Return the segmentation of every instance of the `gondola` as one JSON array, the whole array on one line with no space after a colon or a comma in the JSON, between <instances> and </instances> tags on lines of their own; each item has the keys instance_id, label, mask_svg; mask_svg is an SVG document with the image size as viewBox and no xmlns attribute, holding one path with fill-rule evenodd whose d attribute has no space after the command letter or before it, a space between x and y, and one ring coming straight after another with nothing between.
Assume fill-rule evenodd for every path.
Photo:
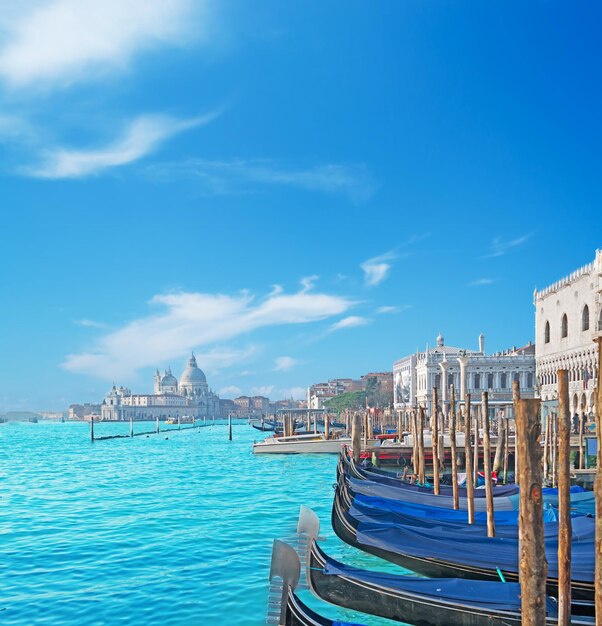
<instances>
[{"instance_id":1,"label":"gondola","mask_svg":"<svg viewBox=\"0 0 602 626\"><path fill-rule=\"evenodd\" d=\"M271 594L269 604L268 623L275 624L279 626L363 626L340 621L333 621L320 615L308 607L300 600L295 591L300 577L300 563L298 555L292 547L276 539L273 544L272 561L270 570Z\"/></svg>"},{"instance_id":2,"label":"gondola","mask_svg":"<svg viewBox=\"0 0 602 626\"><path fill-rule=\"evenodd\" d=\"M444 508L453 508L452 488L448 486L441 486L440 495L435 495L432 486L424 486L408 483L385 472L373 469L366 469L356 465L346 448L341 454L337 468L337 475L344 474L354 486L354 490L364 495L392 499L397 499L409 502ZM495 510L518 510L519 498L519 488L515 485L504 485L493 488ZM573 487L571 495L571 508L574 513L593 515L595 503L594 494L579 487ZM474 489L474 511L486 511L486 494L484 489ZM544 505L558 506L558 494L556 489L543 489ZM467 510L466 489L458 488L460 510Z\"/></svg>"},{"instance_id":3,"label":"gondola","mask_svg":"<svg viewBox=\"0 0 602 626\"><path fill-rule=\"evenodd\" d=\"M365 519L361 522L350 513L349 506L352 499L344 480L340 480L336 488L332 511L332 526L338 536L348 544L429 577L446 577L489 580L499 580L500 571L507 581L518 581L518 539L477 537L455 532L444 531L431 528L425 530L401 525L383 524ZM593 542L584 542L573 545L572 596L574 601L592 602L594 594L593 571L595 550ZM549 563L547 593L554 597L558 594L557 565L557 549L553 540L548 540L547 553Z\"/></svg>"},{"instance_id":4,"label":"gondola","mask_svg":"<svg viewBox=\"0 0 602 626\"><path fill-rule=\"evenodd\" d=\"M307 552L306 575L310 589L320 598L341 606L418 626L521 626L520 584L474 580L465 581L454 578L432 579L370 571L348 566L327 556L316 542L317 515L303 506L299 520L298 532L307 534ZM548 597L546 603L546 624L557 624L557 604L553 598ZM596 623L588 616L572 616L572 624L576 626Z\"/></svg>"},{"instance_id":5,"label":"gondola","mask_svg":"<svg viewBox=\"0 0 602 626\"><path fill-rule=\"evenodd\" d=\"M435 495L432 488L415 484L411 484L395 478L381 477L377 479L370 478L352 461L346 463L345 458L346 452L341 455L337 470L337 477L343 476L356 492L369 496L401 500L411 503L453 509L453 496L449 487L442 488L440 495ZM505 490L506 486L494 488L495 498L495 509L499 511L504 510L508 511L516 510L518 501L507 495ZM475 490L475 494L479 491L483 494L474 498L474 511L486 511L486 498L483 490ZM460 510L467 510L467 505L466 489L458 488ZM508 486L515 490L515 486Z\"/></svg>"},{"instance_id":6,"label":"gondola","mask_svg":"<svg viewBox=\"0 0 602 626\"><path fill-rule=\"evenodd\" d=\"M422 529L433 528L450 532L460 532L466 536L487 537L486 513L477 513L473 524L468 524L466 512L408 504L394 500L368 497L353 493L343 485L341 492L346 508L356 520L372 523L393 524ZM595 537L595 518L578 515L572 519L572 544L583 542L592 543ZM517 540L519 533L518 519L515 511L501 511L497 513L496 537ZM548 518L544 526L544 536L548 539L557 539L559 530L556 512L551 506L545 513ZM512 523L510 515L514 518Z\"/></svg>"},{"instance_id":7,"label":"gondola","mask_svg":"<svg viewBox=\"0 0 602 626\"><path fill-rule=\"evenodd\" d=\"M270 432L275 430L275 426L272 424L265 423L257 425L257 424L252 423L251 426L257 430L264 432Z\"/></svg>"}]
</instances>

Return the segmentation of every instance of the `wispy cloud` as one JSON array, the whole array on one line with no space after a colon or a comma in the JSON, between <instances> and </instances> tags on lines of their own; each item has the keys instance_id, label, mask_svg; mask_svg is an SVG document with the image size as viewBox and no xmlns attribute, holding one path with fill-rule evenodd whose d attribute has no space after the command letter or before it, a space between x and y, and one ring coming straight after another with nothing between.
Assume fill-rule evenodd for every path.
<instances>
[{"instance_id":1,"label":"wispy cloud","mask_svg":"<svg viewBox=\"0 0 602 626\"><path fill-rule=\"evenodd\" d=\"M241 395L242 389L234 385L230 385L232 386L227 386L220 389L218 393L222 397L235 397Z\"/></svg>"},{"instance_id":2,"label":"wispy cloud","mask_svg":"<svg viewBox=\"0 0 602 626\"><path fill-rule=\"evenodd\" d=\"M212 113L204 116L181 120L165 116L153 115L142 116L129 123L121 137L107 146L89 150L58 148L46 151L42 156L42 164L23 169L25 173L35 177L56 179L63 178L78 178L100 173L106 169L131 163L151 153L167 140L177 134L209 122L216 117L217 113Z\"/></svg>"},{"instance_id":3,"label":"wispy cloud","mask_svg":"<svg viewBox=\"0 0 602 626\"><path fill-rule=\"evenodd\" d=\"M388 314L399 313L409 309L412 305L406 304L405 305L393 306L382 306L377 309L377 314Z\"/></svg>"},{"instance_id":4,"label":"wispy cloud","mask_svg":"<svg viewBox=\"0 0 602 626\"><path fill-rule=\"evenodd\" d=\"M13 88L52 87L65 87L82 80L96 79L114 71L124 72L136 54L159 47L180 46L205 32L208 21L208 2L195 0L103 0L34 0L26 2L16 2L3 8L0 26L6 43L0 47L0 78Z\"/></svg>"},{"instance_id":5,"label":"wispy cloud","mask_svg":"<svg viewBox=\"0 0 602 626\"><path fill-rule=\"evenodd\" d=\"M262 386L251 387L251 393L254 395L258 395L268 397L274 392L275 386L273 385L266 385Z\"/></svg>"},{"instance_id":6,"label":"wispy cloud","mask_svg":"<svg viewBox=\"0 0 602 626\"><path fill-rule=\"evenodd\" d=\"M387 252L387 253L371 258L360 264L360 266L364 273L364 282L368 287L376 286L386 279L392 267L392 261L398 257L394 252Z\"/></svg>"},{"instance_id":7,"label":"wispy cloud","mask_svg":"<svg viewBox=\"0 0 602 626\"><path fill-rule=\"evenodd\" d=\"M69 371L110 379L130 380L138 369L185 356L190 349L203 347L234 339L260 328L272 326L315 322L345 313L355 303L344 297L322 293L305 293L301 291L291 294L281 293L256 301L248 291L236 296L185 292L156 295L150 303L159 308L159 312L132 321L121 328L106 334L98 340L92 350L67 356L63 365ZM205 356L213 368L237 363L238 352L216 349Z\"/></svg>"},{"instance_id":8,"label":"wispy cloud","mask_svg":"<svg viewBox=\"0 0 602 626\"><path fill-rule=\"evenodd\" d=\"M487 278L481 278L472 281L468 283L468 286L472 287L481 286L491 285L495 281L493 279Z\"/></svg>"},{"instance_id":9,"label":"wispy cloud","mask_svg":"<svg viewBox=\"0 0 602 626\"><path fill-rule=\"evenodd\" d=\"M275 364L274 371L287 371L300 362L296 359L289 356L282 356L275 359Z\"/></svg>"},{"instance_id":10,"label":"wispy cloud","mask_svg":"<svg viewBox=\"0 0 602 626\"><path fill-rule=\"evenodd\" d=\"M484 258L489 258L502 256L508 253L510 250L523 244L528 240L530 235L524 235L514 239L505 241L498 237L497 237L492 241L489 253L486 254Z\"/></svg>"},{"instance_id":11,"label":"wispy cloud","mask_svg":"<svg viewBox=\"0 0 602 626\"><path fill-rule=\"evenodd\" d=\"M168 182L186 179L194 179L208 193L217 195L222 194L250 193L256 190L257 186L266 185L277 185L330 193L344 193L354 201L361 202L370 198L376 187L366 167L361 165L325 164L308 167L287 167L268 159L244 159L212 160L194 159L185 161L159 164L148 167L147 172L154 180Z\"/></svg>"},{"instance_id":12,"label":"wispy cloud","mask_svg":"<svg viewBox=\"0 0 602 626\"><path fill-rule=\"evenodd\" d=\"M305 293L309 291L314 287L314 283L320 278L316 275L312 275L307 277L302 278L300 282L302 286L302 292Z\"/></svg>"},{"instance_id":13,"label":"wispy cloud","mask_svg":"<svg viewBox=\"0 0 602 626\"><path fill-rule=\"evenodd\" d=\"M334 331L349 328L361 326L369 324L372 321L367 318L359 316L349 316L344 318L333 324L330 328L331 331Z\"/></svg>"}]
</instances>

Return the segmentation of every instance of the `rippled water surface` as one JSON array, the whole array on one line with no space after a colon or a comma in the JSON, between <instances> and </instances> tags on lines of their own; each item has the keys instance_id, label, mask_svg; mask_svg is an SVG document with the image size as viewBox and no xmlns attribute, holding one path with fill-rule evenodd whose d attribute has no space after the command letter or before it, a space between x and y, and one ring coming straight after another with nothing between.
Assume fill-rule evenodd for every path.
<instances>
[{"instance_id":1,"label":"rippled water surface","mask_svg":"<svg viewBox=\"0 0 602 626\"><path fill-rule=\"evenodd\" d=\"M82 423L10 423L0 424L0 619L2 625L92 625L111 624L180 626L214 624L264 625L272 539L290 537L294 532L300 503L314 508L321 518L326 551L351 563L388 569L383 562L347 547L333 535L329 521L336 467L335 455L252 456L251 442L264 435L246 425L233 426L234 440L229 443L225 424L140 437L89 442L89 426ZM309 603L322 614L373 624L393 623L347 612L310 598ZM127 424L96 424L96 436L130 431ZM136 428L148 430L150 425L136 424Z\"/></svg>"}]
</instances>

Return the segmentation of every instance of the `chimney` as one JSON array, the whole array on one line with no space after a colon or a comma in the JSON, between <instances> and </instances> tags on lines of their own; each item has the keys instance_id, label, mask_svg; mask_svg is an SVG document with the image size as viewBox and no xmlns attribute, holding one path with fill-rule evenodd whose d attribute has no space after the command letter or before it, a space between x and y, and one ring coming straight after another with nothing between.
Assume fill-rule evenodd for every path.
<instances>
[{"instance_id":1,"label":"chimney","mask_svg":"<svg viewBox=\"0 0 602 626\"><path fill-rule=\"evenodd\" d=\"M479 336L479 352L484 354L484 346L485 338L483 334L481 333Z\"/></svg>"}]
</instances>

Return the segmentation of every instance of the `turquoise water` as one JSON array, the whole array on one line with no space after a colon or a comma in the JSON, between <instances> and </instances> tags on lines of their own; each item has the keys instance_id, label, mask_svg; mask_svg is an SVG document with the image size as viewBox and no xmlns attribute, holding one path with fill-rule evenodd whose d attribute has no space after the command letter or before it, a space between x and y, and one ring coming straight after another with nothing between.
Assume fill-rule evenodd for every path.
<instances>
[{"instance_id":1,"label":"turquoise water","mask_svg":"<svg viewBox=\"0 0 602 626\"><path fill-rule=\"evenodd\" d=\"M322 520L325 550L353 564L390 570L394 567L342 544L331 531L329 520L336 466L335 455L253 456L250 444L264 435L244 425L233 426L234 441L228 442L225 424L143 437L89 442L89 426L82 423L0 423L0 623L4 625L101 625L110 624L183 626L211 624L264 625L272 539L292 537L301 503L314 508ZM306 592L301 596L322 614L372 624L393 623L345 611L314 599ZM129 431L129 424L96 424L96 436ZM151 424L135 424L138 430L152 430Z\"/></svg>"}]
</instances>

